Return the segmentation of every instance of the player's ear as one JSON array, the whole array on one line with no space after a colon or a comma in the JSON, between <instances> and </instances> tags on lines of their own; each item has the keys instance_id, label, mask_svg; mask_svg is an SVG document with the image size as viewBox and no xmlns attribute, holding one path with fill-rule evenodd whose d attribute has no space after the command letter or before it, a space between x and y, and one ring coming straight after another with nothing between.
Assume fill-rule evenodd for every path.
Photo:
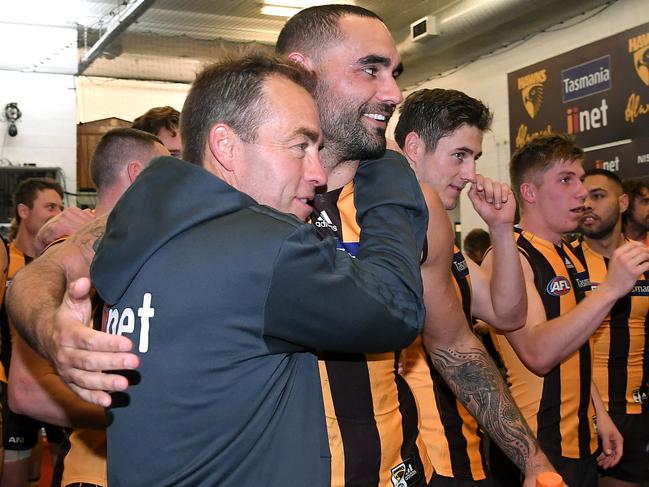
<instances>
[{"instance_id":1,"label":"player's ear","mask_svg":"<svg viewBox=\"0 0 649 487\"><path fill-rule=\"evenodd\" d=\"M525 182L520 184L520 191L521 199L528 203L534 203L536 200L536 186L531 182Z\"/></svg>"},{"instance_id":2,"label":"player's ear","mask_svg":"<svg viewBox=\"0 0 649 487\"><path fill-rule=\"evenodd\" d=\"M295 51L290 53L287 57L290 61L299 64L304 68L309 71L314 71L312 62L310 58L306 55L297 51Z\"/></svg>"},{"instance_id":3,"label":"player's ear","mask_svg":"<svg viewBox=\"0 0 649 487\"><path fill-rule=\"evenodd\" d=\"M426 151L425 145L423 141L417 133L413 132L409 132L406 136L404 140L403 149L402 148L404 154L412 165L418 165Z\"/></svg>"},{"instance_id":4,"label":"player's ear","mask_svg":"<svg viewBox=\"0 0 649 487\"><path fill-rule=\"evenodd\" d=\"M629 207L629 198L628 194L623 194L618 198L620 209L620 213L624 213Z\"/></svg>"},{"instance_id":5,"label":"player's ear","mask_svg":"<svg viewBox=\"0 0 649 487\"><path fill-rule=\"evenodd\" d=\"M25 219L29 216L30 210L30 209L27 205L23 203L19 203L16 207L16 210L21 220Z\"/></svg>"}]
</instances>

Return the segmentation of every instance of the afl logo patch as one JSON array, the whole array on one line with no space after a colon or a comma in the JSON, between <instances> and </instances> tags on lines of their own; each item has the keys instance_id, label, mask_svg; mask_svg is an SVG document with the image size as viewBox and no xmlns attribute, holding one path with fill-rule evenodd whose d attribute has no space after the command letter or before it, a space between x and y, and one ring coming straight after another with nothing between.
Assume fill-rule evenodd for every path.
<instances>
[{"instance_id":1,"label":"afl logo patch","mask_svg":"<svg viewBox=\"0 0 649 487\"><path fill-rule=\"evenodd\" d=\"M555 296L559 296L564 295L570 292L571 288L570 281L565 277L561 276L557 276L548 283L546 289L549 295Z\"/></svg>"}]
</instances>

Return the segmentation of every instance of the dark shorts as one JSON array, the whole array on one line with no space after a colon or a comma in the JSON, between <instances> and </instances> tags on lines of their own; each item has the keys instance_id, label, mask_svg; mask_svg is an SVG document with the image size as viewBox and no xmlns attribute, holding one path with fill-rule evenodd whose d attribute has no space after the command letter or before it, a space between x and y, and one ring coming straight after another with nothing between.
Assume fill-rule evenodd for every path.
<instances>
[{"instance_id":1,"label":"dark shorts","mask_svg":"<svg viewBox=\"0 0 649 487\"><path fill-rule=\"evenodd\" d=\"M563 478L564 482L571 487L597 487L598 483L598 470L595 455L582 459L578 459L568 458L551 454L546 454L550 461L557 471Z\"/></svg>"},{"instance_id":2,"label":"dark shorts","mask_svg":"<svg viewBox=\"0 0 649 487\"><path fill-rule=\"evenodd\" d=\"M615 466L606 470L600 469L600 475L610 477L628 482L634 482L636 483L649 480L649 453L646 451L649 443L649 414L619 414L611 413L610 415L624 439L623 448L623 455L619 463Z\"/></svg>"},{"instance_id":3,"label":"dark shorts","mask_svg":"<svg viewBox=\"0 0 649 487\"><path fill-rule=\"evenodd\" d=\"M31 450L37 444L39 432L41 428L45 428L49 442L55 444L59 444L63 442L65 438L65 429L38 421L30 417L14 413L8 406L8 396L7 385L3 384L1 393L2 411L2 438L4 450L19 451Z\"/></svg>"},{"instance_id":4,"label":"dark shorts","mask_svg":"<svg viewBox=\"0 0 649 487\"><path fill-rule=\"evenodd\" d=\"M470 480L458 479L442 476L434 473L432 478L429 484L429 487L494 487L494 483L489 478L482 480Z\"/></svg>"}]
</instances>

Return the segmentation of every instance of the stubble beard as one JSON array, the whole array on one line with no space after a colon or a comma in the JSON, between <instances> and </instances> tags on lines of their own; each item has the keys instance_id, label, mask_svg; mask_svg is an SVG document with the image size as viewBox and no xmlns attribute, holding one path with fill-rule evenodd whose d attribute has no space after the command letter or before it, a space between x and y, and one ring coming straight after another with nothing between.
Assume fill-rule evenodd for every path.
<instances>
[{"instance_id":1,"label":"stubble beard","mask_svg":"<svg viewBox=\"0 0 649 487\"><path fill-rule=\"evenodd\" d=\"M584 228L580 223L579 230L587 237L594 240L599 240L607 237L611 235L615 229L617 222L619 217L612 216L605 220L601 220L601 225L600 223L599 229L592 229ZM616 213L612 215L619 215L619 207Z\"/></svg>"},{"instance_id":2,"label":"stubble beard","mask_svg":"<svg viewBox=\"0 0 649 487\"><path fill-rule=\"evenodd\" d=\"M365 104L358 109L352 106L347 106L332 94L324 81L318 81L315 97L320 113L321 125L325 140L325 149L335 155L336 164L353 161L378 158L384 155L386 148L385 130L381 128L367 128L362 122L363 113L368 113L369 104ZM376 110L380 113L386 110L384 106Z\"/></svg>"}]
</instances>

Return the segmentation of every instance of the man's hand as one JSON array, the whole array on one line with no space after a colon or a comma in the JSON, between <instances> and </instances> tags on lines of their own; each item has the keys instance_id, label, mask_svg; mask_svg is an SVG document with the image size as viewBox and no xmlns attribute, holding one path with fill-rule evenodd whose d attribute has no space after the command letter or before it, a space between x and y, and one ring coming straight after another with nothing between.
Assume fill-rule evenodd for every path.
<instances>
[{"instance_id":1,"label":"man's hand","mask_svg":"<svg viewBox=\"0 0 649 487\"><path fill-rule=\"evenodd\" d=\"M513 225L515 217L516 203L511 189L507 184L498 182L478 174L474 183L472 183L468 195L476 211L483 220L490 226L502 224Z\"/></svg>"},{"instance_id":2,"label":"man's hand","mask_svg":"<svg viewBox=\"0 0 649 487\"><path fill-rule=\"evenodd\" d=\"M619 462L623 454L623 438L619 431L611 419L608 413L599 411L597 415L597 428L598 434L602 442L602 452L597 458L597 462L600 468L607 469L613 467Z\"/></svg>"},{"instance_id":3,"label":"man's hand","mask_svg":"<svg viewBox=\"0 0 649 487\"><path fill-rule=\"evenodd\" d=\"M600 286L610 288L613 295L619 298L631 291L639 276L643 273L649 271L649 248L641 242L630 241L615 250L609 264L607 278Z\"/></svg>"},{"instance_id":4,"label":"man's hand","mask_svg":"<svg viewBox=\"0 0 649 487\"><path fill-rule=\"evenodd\" d=\"M111 397L106 391L124 391L128 386L128 380L121 375L105 373L101 371L133 369L139 365L139 358L130 352L133 343L126 337L111 335L91 329L87 324L91 321L90 279L82 278L71 283L66 292L62 303L54 317L51 343L47 347L50 357L63 381L76 393L86 401L106 407L111 404Z\"/></svg>"},{"instance_id":5,"label":"man's hand","mask_svg":"<svg viewBox=\"0 0 649 487\"><path fill-rule=\"evenodd\" d=\"M71 235L96 217L91 210L82 210L76 207L70 207L46 222L39 230L34 240L34 243L37 255L40 255L47 246L58 238Z\"/></svg>"}]
</instances>

